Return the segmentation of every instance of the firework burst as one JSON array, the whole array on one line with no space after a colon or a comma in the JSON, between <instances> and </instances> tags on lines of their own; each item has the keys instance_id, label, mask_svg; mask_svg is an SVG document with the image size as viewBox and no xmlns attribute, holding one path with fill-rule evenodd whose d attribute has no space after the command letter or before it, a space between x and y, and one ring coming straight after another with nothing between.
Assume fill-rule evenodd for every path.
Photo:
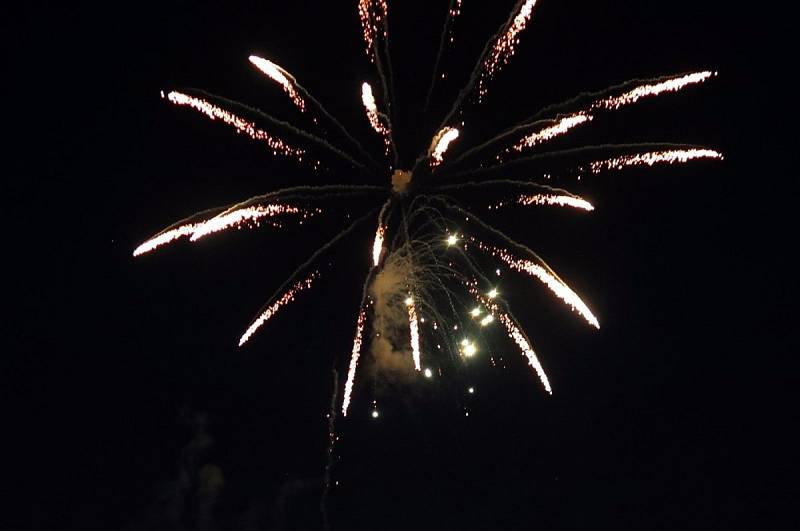
<instances>
[{"instance_id":1,"label":"firework burst","mask_svg":"<svg viewBox=\"0 0 800 531\"><path fill-rule=\"evenodd\" d=\"M153 235L132 252L137 257L179 240L193 241L235 228L255 228L262 224L275 229L335 212L342 197L363 201L364 213L316 251L276 290L238 340L240 347L280 311L325 279L325 254L366 222L376 227L369 254L364 255L364 281L354 322L355 328L339 411L346 416L354 399L359 369L365 359L379 367L383 362L406 371L408 377L431 377L451 360L480 357L480 343L463 335L493 326L501 328L533 370L547 393L552 393L551 384L531 342L496 286L490 281L506 269L534 279L595 329L601 324L586 302L540 257L467 209L461 201L492 211L513 206L563 208L590 212L595 206L571 192L543 184L540 180L621 171L628 167L686 163L697 159L723 159L718 151L702 147L666 144L634 144L610 146L585 146L559 151L543 151L543 145L580 127L586 128L606 114L644 99L681 91L711 79L716 73L707 70L628 82L551 106L479 144L463 145L464 115L486 102L491 82L516 54L518 43L535 18L536 0L519 0L504 23L485 45L465 86L452 105L410 167L400 167L392 120L393 89L389 41L389 6L385 0L357 0L365 53L375 72L376 83L362 82L360 95L368 123L383 143L384 153L371 154L294 76L268 59L250 55L250 63L282 91L291 105L310 118L311 129L305 130L241 103L201 91L169 91L161 96L171 104L192 109L264 145L274 155L289 158L312 170L330 171L332 161L343 164L372 181L365 185L301 186L279 190L235 204L195 214ZM478 177L561 155L576 155L559 170L525 180ZM450 1L425 105L426 111L436 82L447 74L440 71L444 50L455 44L455 20L464 8L460 0ZM469 166L469 159L479 156L488 157L493 166Z\"/></svg>"}]
</instances>

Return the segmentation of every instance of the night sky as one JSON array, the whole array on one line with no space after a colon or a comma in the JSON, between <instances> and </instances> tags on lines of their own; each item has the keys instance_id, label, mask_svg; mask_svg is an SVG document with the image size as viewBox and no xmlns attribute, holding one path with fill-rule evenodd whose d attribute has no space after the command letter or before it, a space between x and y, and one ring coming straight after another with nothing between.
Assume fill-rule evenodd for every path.
<instances>
[{"instance_id":1,"label":"night sky","mask_svg":"<svg viewBox=\"0 0 800 531\"><path fill-rule=\"evenodd\" d=\"M709 69L721 73L709 83L627 107L553 143L552 149L594 144L657 141L697 144L724 152L726 159L641 169L555 182L593 201L595 212L513 208L488 219L545 258L587 300L603 327L597 332L529 279L509 276L503 286L550 377L555 394L549 398L513 344L498 333L487 347L500 362L493 368L485 355L461 370L409 384L361 375L348 418L337 422L338 443L328 508L333 530L412 529L797 529L797 516L783 511L797 500L797 489L782 487L795 458L783 427L799 420L787 389L799 384L789 334L796 280L775 268L791 238L779 228L797 226L781 206L792 174L773 170L762 158L781 149L761 136L764 112L778 104L759 95L767 87L754 68L769 68L779 57L760 53L770 30L720 2L541 0L510 64L498 75L484 104L471 110L463 142L485 137L550 104L631 79ZM276 317L242 349L235 343L258 309L292 271L365 206L348 202L337 215L297 228L232 231L192 245L182 242L135 260L131 251L151 234L191 213L295 184L363 183L364 177L341 167L316 173L272 156L263 146L160 98L160 90L198 86L289 119L295 115L287 98L246 62L251 52L273 60L291 73L377 155L381 146L365 120L360 101L361 81L376 82L364 52L355 2L168 2L152 5L42 5L13 16L19 35L7 50L26 90L17 132L28 150L12 181L21 182L18 252L23 291L16 309L24 318L10 332L27 375L8 388L31 403L32 510L19 529L230 530L321 529L320 500L333 366L345 369L374 227L358 230L324 259L334 265L325 281ZM398 146L406 166L428 142L487 39L505 19L514 1L465 2L443 65L448 75L427 115L421 113L448 1L390 1L390 33L396 84ZM382 411L377 421L369 416L374 398ZM388 173L369 183L388 185Z\"/></svg>"}]
</instances>

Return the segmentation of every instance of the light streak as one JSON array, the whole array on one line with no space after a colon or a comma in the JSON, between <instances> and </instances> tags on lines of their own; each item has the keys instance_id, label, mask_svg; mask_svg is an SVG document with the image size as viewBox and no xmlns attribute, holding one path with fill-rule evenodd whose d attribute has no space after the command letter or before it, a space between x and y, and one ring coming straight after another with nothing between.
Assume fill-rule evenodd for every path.
<instances>
[{"instance_id":1,"label":"light streak","mask_svg":"<svg viewBox=\"0 0 800 531\"><path fill-rule=\"evenodd\" d=\"M204 114L212 120L219 120L235 128L237 132L248 136L255 140L265 142L274 155L280 155L295 158L300 162L306 152L302 149L293 147L281 140L256 127L254 123L240 117L205 100L176 91L172 91L165 96L171 103L181 106L188 106Z\"/></svg>"},{"instance_id":2,"label":"light streak","mask_svg":"<svg viewBox=\"0 0 800 531\"><path fill-rule=\"evenodd\" d=\"M362 306L357 319L356 332L354 338L352 351L344 393L342 408L343 415L346 416L351 399L357 365L361 350L363 333L366 317L366 308Z\"/></svg>"},{"instance_id":3,"label":"light streak","mask_svg":"<svg viewBox=\"0 0 800 531\"><path fill-rule=\"evenodd\" d=\"M527 359L530 365L536 372L547 393L552 395L552 390L547 376L539 360L525 336L515 323L511 317L504 313L499 313L498 317L500 321L505 327L509 335L517 344Z\"/></svg>"},{"instance_id":4,"label":"light streak","mask_svg":"<svg viewBox=\"0 0 800 531\"><path fill-rule=\"evenodd\" d=\"M594 206L589 202L584 199L572 195L556 194L523 194L518 196L514 199L514 203L524 206L541 205L570 207L590 211L594 211ZM498 209L508 205L508 201L501 201L488 207L490 209Z\"/></svg>"},{"instance_id":5,"label":"light streak","mask_svg":"<svg viewBox=\"0 0 800 531\"><path fill-rule=\"evenodd\" d=\"M504 154L513 151L519 152L562 135L579 125L589 122L595 117L590 112L597 110L616 110L624 106L635 103L642 98L655 96L668 92L676 92L690 85L704 82L716 73L709 71L703 71L684 75L661 81L647 82L619 95L605 97L591 103L588 108L560 118L552 125L530 134L524 137L497 158L502 159Z\"/></svg>"},{"instance_id":6,"label":"light streak","mask_svg":"<svg viewBox=\"0 0 800 531\"><path fill-rule=\"evenodd\" d=\"M563 117L557 120L555 124L528 135L523 138L510 149L520 152L526 149L547 141L557 136L564 134L575 127L592 120L592 116L584 112L580 112L567 116Z\"/></svg>"},{"instance_id":7,"label":"light streak","mask_svg":"<svg viewBox=\"0 0 800 531\"><path fill-rule=\"evenodd\" d=\"M690 160L697 159L716 159L720 160L724 158L722 154L714 150L695 148L689 149L678 149L654 151L636 154L624 155L590 163L589 170L592 173L598 173L604 170L619 170L625 167L643 165L652 166L658 163L666 163L670 164L679 163L684 163Z\"/></svg>"},{"instance_id":8,"label":"light streak","mask_svg":"<svg viewBox=\"0 0 800 531\"><path fill-rule=\"evenodd\" d=\"M248 60L258 69L268 77L280 85L285 93L287 94L294 104L301 112L305 112L305 102L295 88L296 81L293 76L281 67L270 61L254 55L251 55Z\"/></svg>"},{"instance_id":9,"label":"light streak","mask_svg":"<svg viewBox=\"0 0 800 531\"><path fill-rule=\"evenodd\" d=\"M283 307L293 301L298 293L305 290L310 289L314 281L320 277L320 273L315 271L305 279L297 282L278 299L265 309L259 317L252 323L241 337L238 344L240 347L264 324L273 317Z\"/></svg>"},{"instance_id":10,"label":"light streak","mask_svg":"<svg viewBox=\"0 0 800 531\"><path fill-rule=\"evenodd\" d=\"M304 220L321 212L319 209L307 210L295 206L277 203L262 205L240 208L219 215L198 225L189 240L194 241L211 234L234 227L238 228L245 224L260 225L259 219L287 214L300 214Z\"/></svg>"},{"instance_id":11,"label":"light streak","mask_svg":"<svg viewBox=\"0 0 800 531\"><path fill-rule=\"evenodd\" d=\"M587 306L577 294L562 281L544 267L530 260L517 258L512 255L509 251L480 242L476 242L478 248L501 260L511 268L519 272L526 273L538 279L573 310L580 314L587 322L596 328L600 328L599 322Z\"/></svg>"},{"instance_id":12,"label":"light streak","mask_svg":"<svg viewBox=\"0 0 800 531\"><path fill-rule=\"evenodd\" d=\"M451 127L445 127L436 134L429 149L430 165L432 169L436 168L443 160L444 155L448 148L451 142L458 138L459 134L459 130Z\"/></svg>"},{"instance_id":13,"label":"light streak","mask_svg":"<svg viewBox=\"0 0 800 531\"><path fill-rule=\"evenodd\" d=\"M486 95L487 89L486 84L502 67L506 65L515 52L515 48L519 41L519 34L526 28L537 0L527 0L519 6L521 7L511 23L493 45L488 56L484 59L482 71L478 83L478 101Z\"/></svg>"},{"instance_id":14,"label":"light streak","mask_svg":"<svg viewBox=\"0 0 800 531\"><path fill-rule=\"evenodd\" d=\"M376 267L379 265L381 256L383 251L383 246L386 227L382 224L379 224L378 229L377 227L372 249L373 266Z\"/></svg>"},{"instance_id":15,"label":"light streak","mask_svg":"<svg viewBox=\"0 0 800 531\"><path fill-rule=\"evenodd\" d=\"M419 327L415 304L413 299L410 295L405 302L407 307L410 333L410 340L412 349L412 353L415 369L420 372L421 368L421 363L420 344Z\"/></svg>"},{"instance_id":16,"label":"light streak","mask_svg":"<svg viewBox=\"0 0 800 531\"><path fill-rule=\"evenodd\" d=\"M390 132L386 126L381 121L381 115L378 111L371 85L365 81L362 85L362 101L370 124L374 131L381 135L385 145L385 152L388 153L391 145Z\"/></svg>"},{"instance_id":17,"label":"light streak","mask_svg":"<svg viewBox=\"0 0 800 531\"><path fill-rule=\"evenodd\" d=\"M665 92L674 92L682 89L689 85L703 82L716 74L715 72L707 71L701 71L658 82L648 83L635 88L618 96L613 96L604 98L592 104L592 108L617 109L621 107L635 102L644 97L655 96Z\"/></svg>"},{"instance_id":18,"label":"light streak","mask_svg":"<svg viewBox=\"0 0 800 531\"><path fill-rule=\"evenodd\" d=\"M198 224L186 224L164 232L149 239L138 246L133 252L134 257L150 252L157 248L172 242L184 236L191 236L197 228Z\"/></svg>"}]
</instances>

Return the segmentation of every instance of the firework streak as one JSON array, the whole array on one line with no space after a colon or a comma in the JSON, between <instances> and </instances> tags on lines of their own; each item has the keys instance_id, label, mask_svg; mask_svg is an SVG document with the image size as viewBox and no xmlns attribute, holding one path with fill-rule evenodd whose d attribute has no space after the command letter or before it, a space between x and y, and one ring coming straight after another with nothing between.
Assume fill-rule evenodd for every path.
<instances>
[{"instance_id":1,"label":"firework streak","mask_svg":"<svg viewBox=\"0 0 800 531\"><path fill-rule=\"evenodd\" d=\"M269 320L284 306L294 301L296 295L300 292L311 288L313 281L320 277L319 271L315 271L305 279L297 282L279 298L265 309L263 312L248 328L239 340L239 346L242 346L255 332L259 328Z\"/></svg>"},{"instance_id":2,"label":"firework streak","mask_svg":"<svg viewBox=\"0 0 800 531\"><path fill-rule=\"evenodd\" d=\"M357 365L361 350L362 344L362 339L366 317L366 309L363 304L358 314L356 329L348 372L346 381L342 406L342 413L346 417L351 399Z\"/></svg>"},{"instance_id":3,"label":"firework streak","mask_svg":"<svg viewBox=\"0 0 800 531\"><path fill-rule=\"evenodd\" d=\"M593 162L589 164L588 170L592 173L598 173L605 170L619 170L629 166L636 166L643 165L652 166L659 163L684 163L690 160L697 159L715 159L719 160L723 159L723 155L716 151L707 149L693 148L688 149L678 149L654 151L637 154L625 155L610 158Z\"/></svg>"},{"instance_id":4,"label":"firework streak","mask_svg":"<svg viewBox=\"0 0 800 531\"><path fill-rule=\"evenodd\" d=\"M523 194L516 197L514 203L524 206L540 205L557 206L565 206L590 211L594 211L594 206L584 199L570 195L556 194L537 194L529 195ZM490 209L498 209L505 206L509 203L505 201L501 201L488 207Z\"/></svg>"},{"instance_id":5,"label":"firework streak","mask_svg":"<svg viewBox=\"0 0 800 531\"><path fill-rule=\"evenodd\" d=\"M381 114L378 112L376 103L371 86L365 82L362 85L362 102L365 108L369 122L374 131L381 135L385 145L385 151L388 155L391 146L390 131L381 121Z\"/></svg>"},{"instance_id":6,"label":"firework streak","mask_svg":"<svg viewBox=\"0 0 800 531\"><path fill-rule=\"evenodd\" d=\"M642 98L656 96L668 92L676 92L690 85L702 83L714 75L712 71L703 71L683 75L660 81L650 81L640 85L617 96L607 96L592 102L587 109L558 118L554 123L528 135L517 142L510 150L520 152L564 134L579 125L585 124L593 119L591 112L597 110L615 110L627 105L635 103Z\"/></svg>"},{"instance_id":7,"label":"firework streak","mask_svg":"<svg viewBox=\"0 0 800 531\"><path fill-rule=\"evenodd\" d=\"M265 142L269 147L274 155L281 155L294 158L301 162L306 150L290 146L283 141L270 135L266 132L256 127L254 123L250 122L203 99L191 96L180 92L172 91L165 96L171 103L181 106L188 106L204 114L212 120L219 120L235 128L238 133L245 134L255 140Z\"/></svg>"},{"instance_id":8,"label":"firework streak","mask_svg":"<svg viewBox=\"0 0 800 531\"><path fill-rule=\"evenodd\" d=\"M253 55L249 57L249 61L257 68L268 77L280 85L285 93L287 94L294 104L301 112L305 112L305 102L295 89L296 81L293 76L279 66L268 60Z\"/></svg>"},{"instance_id":9,"label":"firework streak","mask_svg":"<svg viewBox=\"0 0 800 531\"><path fill-rule=\"evenodd\" d=\"M410 332L410 340L412 349L412 353L415 369L420 372L421 368L420 341L419 332L419 327L414 300L410 295L406 302L408 311L409 326Z\"/></svg>"},{"instance_id":10,"label":"firework streak","mask_svg":"<svg viewBox=\"0 0 800 531\"><path fill-rule=\"evenodd\" d=\"M537 278L541 281L559 298L583 317L590 324L596 328L600 328L599 322L579 296L556 276L541 265L530 260L515 258L509 251L472 239L479 249L488 253L506 263L510 268Z\"/></svg>"},{"instance_id":11,"label":"firework streak","mask_svg":"<svg viewBox=\"0 0 800 531\"><path fill-rule=\"evenodd\" d=\"M459 134L459 130L451 127L445 127L437 133L432 142L429 150L430 164L432 170L439 165L443 160L444 155L448 148L451 142L458 138Z\"/></svg>"}]
</instances>

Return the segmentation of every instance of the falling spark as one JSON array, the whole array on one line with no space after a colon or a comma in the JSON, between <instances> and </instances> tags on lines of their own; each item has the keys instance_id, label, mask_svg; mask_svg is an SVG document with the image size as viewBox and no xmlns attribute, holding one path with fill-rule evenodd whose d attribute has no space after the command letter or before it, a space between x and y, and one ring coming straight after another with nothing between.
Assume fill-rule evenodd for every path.
<instances>
[{"instance_id":1,"label":"falling spark","mask_svg":"<svg viewBox=\"0 0 800 531\"><path fill-rule=\"evenodd\" d=\"M535 277L545 284L553 293L596 328L600 328L599 322L579 296L564 283L544 267L530 260L516 258L507 250L487 245L481 242L476 242L480 249L491 254L505 263L511 268L519 272L523 272Z\"/></svg>"},{"instance_id":2,"label":"falling spark","mask_svg":"<svg viewBox=\"0 0 800 531\"><path fill-rule=\"evenodd\" d=\"M628 155L624 155L590 163L589 170L593 173L598 173L604 170L619 169L629 166L645 165L652 166L658 163L684 163L690 160L707 158L710 159L723 159L723 155L716 151L708 149L693 148L691 149L678 149L657 151Z\"/></svg>"},{"instance_id":3,"label":"falling spark","mask_svg":"<svg viewBox=\"0 0 800 531\"><path fill-rule=\"evenodd\" d=\"M363 304L358 316L356 329L346 383L342 407L342 412L345 417L350 403L357 365L361 350L362 342L362 338L366 317L366 309Z\"/></svg>"},{"instance_id":4,"label":"falling spark","mask_svg":"<svg viewBox=\"0 0 800 531\"><path fill-rule=\"evenodd\" d=\"M430 163L431 169L433 169L443 162L443 157L451 142L458 138L459 134L459 130L451 127L445 127L436 134L429 149Z\"/></svg>"},{"instance_id":5,"label":"falling spark","mask_svg":"<svg viewBox=\"0 0 800 531\"><path fill-rule=\"evenodd\" d=\"M386 19L388 11L388 7L385 0L359 0L358 6L358 10L362 28L365 45L365 51L370 60L374 62L374 57L372 53L374 43L379 31L383 31L383 37L386 38L384 23Z\"/></svg>"},{"instance_id":6,"label":"falling spark","mask_svg":"<svg viewBox=\"0 0 800 531\"><path fill-rule=\"evenodd\" d=\"M560 118L556 123L524 137L510 149L520 152L526 149L534 146L566 133L573 128L577 126L592 120L594 117L582 112Z\"/></svg>"},{"instance_id":7,"label":"falling spark","mask_svg":"<svg viewBox=\"0 0 800 531\"><path fill-rule=\"evenodd\" d=\"M305 112L305 102L296 90L295 86L296 82L293 76L279 66L270 61L257 56L251 55L248 60L257 68L268 77L280 85L285 93L287 94L294 104L301 112Z\"/></svg>"},{"instance_id":8,"label":"falling spark","mask_svg":"<svg viewBox=\"0 0 800 531\"><path fill-rule=\"evenodd\" d=\"M239 341L239 346L241 346L250 339L250 338L256 331L260 327L269 320L284 306L293 301L298 293L311 288L313 281L320 277L320 273L315 271L305 279L297 282L278 299L264 310L264 311L248 328Z\"/></svg>"},{"instance_id":9,"label":"falling spark","mask_svg":"<svg viewBox=\"0 0 800 531\"><path fill-rule=\"evenodd\" d=\"M377 267L379 265L381 256L383 251L383 246L386 227L382 224L379 224L378 228L377 228L373 244L372 253L373 262L373 266Z\"/></svg>"},{"instance_id":10,"label":"falling spark","mask_svg":"<svg viewBox=\"0 0 800 531\"><path fill-rule=\"evenodd\" d=\"M415 369L420 372L421 368L420 341L419 332L419 326L414 302L413 298L409 296L405 302L407 304L409 324L411 345L412 349L412 353Z\"/></svg>"},{"instance_id":11,"label":"falling spark","mask_svg":"<svg viewBox=\"0 0 800 531\"><path fill-rule=\"evenodd\" d=\"M470 315L473 317L478 317L482 312L482 310L478 307L477 307L470 311Z\"/></svg>"},{"instance_id":12,"label":"falling spark","mask_svg":"<svg viewBox=\"0 0 800 531\"><path fill-rule=\"evenodd\" d=\"M372 418L376 418L375 419L379 417L379 412L377 410L373 410L371 414Z\"/></svg>"},{"instance_id":13,"label":"falling spark","mask_svg":"<svg viewBox=\"0 0 800 531\"><path fill-rule=\"evenodd\" d=\"M295 158L302 162L302 156L306 153L303 149L291 147L283 141L270 135L261 129L257 128L255 124L240 117L201 98L194 97L177 91L172 91L165 96L171 103L182 106L188 106L204 114L213 120L219 120L235 128L237 132L245 134L255 140L265 142L275 155L281 155Z\"/></svg>"},{"instance_id":14,"label":"falling spark","mask_svg":"<svg viewBox=\"0 0 800 531\"><path fill-rule=\"evenodd\" d=\"M491 315L487 315L487 316L483 318L480 322L481 326L486 326L493 322L495 318Z\"/></svg>"},{"instance_id":15,"label":"falling spark","mask_svg":"<svg viewBox=\"0 0 800 531\"><path fill-rule=\"evenodd\" d=\"M365 108L371 127L383 138L385 146L386 153L388 153L391 145L390 133L386 126L381 121L381 116L377 109L376 103L371 86L366 81L362 85L362 102Z\"/></svg>"},{"instance_id":16,"label":"falling spark","mask_svg":"<svg viewBox=\"0 0 800 531\"><path fill-rule=\"evenodd\" d=\"M228 229L232 227L240 227L245 224L249 223L259 227L261 218L270 217L287 214L300 214L303 220L321 212L319 209L311 210L306 210L295 206L276 203L242 208L226 212L198 225L195 230L190 239L192 242L210 234Z\"/></svg>"},{"instance_id":17,"label":"falling spark","mask_svg":"<svg viewBox=\"0 0 800 531\"><path fill-rule=\"evenodd\" d=\"M491 315L497 315L500 321L506 329L510 338L514 340L522 351L531 366L536 372L546 391L552 395L551 387L547 376L536 355L525 336L508 314L501 311L497 303L483 295L479 291L475 282L471 282L466 284L470 293L491 312Z\"/></svg>"},{"instance_id":18,"label":"falling spark","mask_svg":"<svg viewBox=\"0 0 800 531\"><path fill-rule=\"evenodd\" d=\"M430 378L432 377L433 373L430 368L426 368L424 371L424 373L425 377Z\"/></svg>"},{"instance_id":19,"label":"falling spark","mask_svg":"<svg viewBox=\"0 0 800 531\"><path fill-rule=\"evenodd\" d=\"M659 82L641 85L621 95L605 98L593 103L592 108L617 109L625 105L634 103L643 97L654 96L666 92L673 92L678 91L689 85L704 82L716 73L709 71L702 71Z\"/></svg>"},{"instance_id":20,"label":"falling spark","mask_svg":"<svg viewBox=\"0 0 800 531\"><path fill-rule=\"evenodd\" d=\"M446 242L448 246L452 246L456 245L458 241L458 237L453 234L451 234L447 237Z\"/></svg>"},{"instance_id":21,"label":"falling spark","mask_svg":"<svg viewBox=\"0 0 800 531\"><path fill-rule=\"evenodd\" d=\"M503 34L497 39L488 55L483 62L483 68L480 79L478 81L478 96L479 100L486 95L487 90L486 85L489 79L493 78L502 67L506 65L515 52L515 48L519 41L519 34L526 28L537 0L527 0L521 5L517 14L505 30Z\"/></svg>"},{"instance_id":22,"label":"falling spark","mask_svg":"<svg viewBox=\"0 0 800 531\"><path fill-rule=\"evenodd\" d=\"M505 327L508 332L510 338L514 340L527 358L530 365L536 372L547 393L552 395L552 390L547 376L543 368L536 355L525 336L510 317L504 313L499 313L498 317L500 321Z\"/></svg>"}]
</instances>

